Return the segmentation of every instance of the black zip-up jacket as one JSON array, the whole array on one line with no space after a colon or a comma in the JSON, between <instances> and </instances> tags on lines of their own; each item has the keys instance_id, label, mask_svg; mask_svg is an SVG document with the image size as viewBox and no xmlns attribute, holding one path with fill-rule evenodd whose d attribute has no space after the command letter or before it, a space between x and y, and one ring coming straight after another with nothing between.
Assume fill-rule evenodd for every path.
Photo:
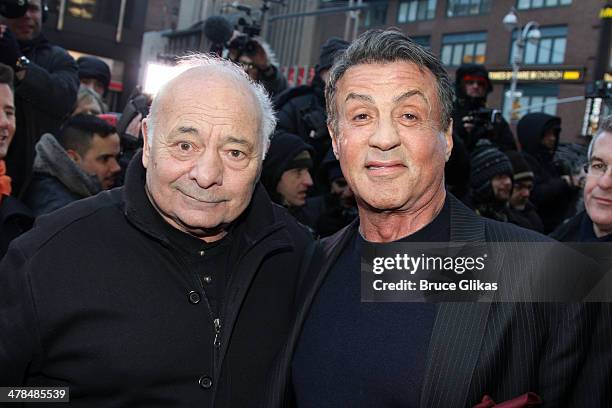
<instances>
[{"instance_id":1,"label":"black zip-up jacket","mask_svg":"<svg viewBox=\"0 0 612 408\"><path fill-rule=\"evenodd\" d=\"M30 61L23 80L16 82L15 91L16 121L16 133L6 156L7 168L7 173L12 177L13 195L20 197L25 190L31 174L35 153L34 147L44 133L56 133L64 119L71 113L75 103L79 85L78 70L76 63L66 50L58 46L50 44L42 34L34 40L27 42L20 42L21 51Z\"/></svg>"},{"instance_id":2,"label":"black zip-up jacket","mask_svg":"<svg viewBox=\"0 0 612 408\"><path fill-rule=\"evenodd\" d=\"M309 232L293 220L284 209L271 203L262 186L257 187L250 205L241 218L240 235L231 239L237 247L225 297L219 336L215 345L216 326L196 271L191 270L165 232L167 226L148 200L144 187L145 172L138 154L128 169L126 185L71 204L49 215L40 217L34 229L14 241L0 267L0 386L70 386L71 407L247 407L257 405L265 387L268 370L285 340L294 317L295 297L303 271L310 262L315 246Z\"/></svg>"}]
</instances>

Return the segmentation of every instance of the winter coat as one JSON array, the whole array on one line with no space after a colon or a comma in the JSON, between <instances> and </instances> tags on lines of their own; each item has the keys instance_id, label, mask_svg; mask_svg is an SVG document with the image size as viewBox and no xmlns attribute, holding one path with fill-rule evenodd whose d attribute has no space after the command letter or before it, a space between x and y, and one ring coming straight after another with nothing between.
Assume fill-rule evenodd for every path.
<instances>
[{"instance_id":1,"label":"winter coat","mask_svg":"<svg viewBox=\"0 0 612 408\"><path fill-rule=\"evenodd\" d=\"M97 194L102 188L96 176L89 175L76 165L52 134L45 134L36 145L36 157L34 163L32 180L25 195L24 200L37 216L51 212L74 201Z\"/></svg>"},{"instance_id":2,"label":"winter coat","mask_svg":"<svg viewBox=\"0 0 612 408\"><path fill-rule=\"evenodd\" d=\"M279 206L272 204L261 185L256 188L251 203L235 226L242 232L231 239L233 255L230 270L214 271L229 277L219 324L214 324L204 289L194 264L189 263L164 221L149 200L144 187L146 173L138 153L128 170L125 186L74 203L52 214L41 217L35 229L17 239L0 266L0 385L69 386L71 407L141 406L152 407L256 407L265 387L268 369L286 339L295 311L295 295L315 247L310 235Z\"/></svg>"},{"instance_id":3,"label":"winter coat","mask_svg":"<svg viewBox=\"0 0 612 408\"><path fill-rule=\"evenodd\" d=\"M0 205L0 261L6 252L11 241L31 228L34 220L32 212L25 205L15 198L11 196L3 196Z\"/></svg>"},{"instance_id":4,"label":"winter coat","mask_svg":"<svg viewBox=\"0 0 612 408\"><path fill-rule=\"evenodd\" d=\"M317 76L313 81L312 85L305 85L287 90L276 97L274 101L278 114L277 130L295 134L313 147L315 152L313 158L315 171L319 167L331 145L331 140L327 127L327 117L324 94L324 82Z\"/></svg>"},{"instance_id":5,"label":"winter coat","mask_svg":"<svg viewBox=\"0 0 612 408\"><path fill-rule=\"evenodd\" d=\"M72 57L62 48L51 44L41 35L36 39L26 43L20 41L21 51L30 61L22 81L17 80L15 88L16 124L16 132L6 158L8 169L8 174L12 177L13 195L21 196L27 188L27 183L31 174L35 155L35 145L44 133L55 133L63 121L71 112L75 103L79 84L76 64Z\"/></svg>"},{"instance_id":6,"label":"winter coat","mask_svg":"<svg viewBox=\"0 0 612 408\"><path fill-rule=\"evenodd\" d=\"M517 132L523 151L526 160L533 172L535 177L534 188L531 194L531 200L536 207L539 215L544 225L544 233L548 234L554 230L565 218L573 197L577 192L568 185L562 178L559 170L553 160L554 152L548 152L541 146L540 142L546 128L555 124L560 125L560 118L543 113L532 113L522 117L517 126Z\"/></svg>"}]
</instances>

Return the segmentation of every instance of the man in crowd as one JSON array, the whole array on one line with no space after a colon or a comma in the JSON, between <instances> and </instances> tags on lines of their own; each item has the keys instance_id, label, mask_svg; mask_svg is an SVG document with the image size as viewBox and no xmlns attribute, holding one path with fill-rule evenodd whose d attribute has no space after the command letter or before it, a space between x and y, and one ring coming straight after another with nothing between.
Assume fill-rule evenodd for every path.
<instances>
[{"instance_id":1,"label":"man in crowd","mask_svg":"<svg viewBox=\"0 0 612 408\"><path fill-rule=\"evenodd\" d=\"M521 118L517 126L517 133L527 162L535 175L534 188L531 195L532 200L544 225L544 233L549 234L565 219L571 205L573 196L578 193L579 183L578 179L570 174L564 174L554 160L554 156L558 146L561 129L561 118L544 113L529 113Z\"/></svg>"},{"instance_id":2,"label":"man in crowd","mask_svg":"<svg viewBox=\"0 0 612 408\"><path fill-rule=\"evenodd\" d=\"M104 61L98 58L91 56L83 56L77 59L78 70L78 74L81 86L84 86L89 88L96 92L99 96L101 98L105 97L108 90L111 78L111 74L110 69Z\"/></svg>"},{"instance_id":3,"label":"man in crowd","mask_svg":"<svg viewBox=\"0 0 612 408\"><path fill-rule=\"evenodd\" d=\"M11 241L32 227L33 217L30 210L14 197L10 196L12 188L10 177L6 175L6 168L4 159L15 133L15 110L13 88L13 72L11 68L3 64L0 64L0 260L2 259Z\"/></svg>"},{"instance_id":4,"label":"man in crowd","mask_svg":"<svg viewBox=\"0 0 612 408\"><path fill-rule=\"evenodd\" d=\"M530 198L534 185L534 174L521 153L516 151L509 151L505 153L510 159L514 172L512 194L510 198L510 206L514 213L524 218L528 224L517 224L541 233L543 233L543 224L536 210L535 206L531 203Z\"/></svg>"},{"instance_id":5,"label":"man in crowd","mask_svg":"<svg viewBox=\"0 0 612 408\"><path fill-rule=\"evenodd\" d=\"M333 37L321 46L319 61L315 69L315 75L310 85L304 85L286 90L275 98L275 104L278 111L278 129L287 132L299 135L306 142L314 147L314 167L316 171L330 148L330 138L327 129L327 115L325 109L325 102L324 89L329 70L333 63L335 56L347 48L349 43L341 39Z\"/></svg>"},{"instance_id":6,"label":"man in crowd","mask_svg":"<svg viewBox=\"0 0 612 408\"><path fill-rule=\"evenodd\" d=\"M608 116L602 120L598 131L589 145L587 156L588 161L585 167L587 174L585 186L583 191L584 197L585 210L575 216L555 230L551 236L561 241L578 242L612 242L612 176L609 170L612 163L612 116Z\"/></svg>"},{"instance_id":7,"label":"man in crowd","mask_svg":"<svg viewBox=\"0 0 612 408\"><path fill-rule=\"evenodd\" d=\"M241 69L227 61L202 56L190 58L190 68L169 82L157 94L143 128L144 148L131 163L124 187L105 192L41 218L36 229L16 240L0 266L0 379L2 385L70 386L70 403L77 407L137 406L158 407L178 406L257 407L265 388L266 375L280 349L295 315L296 291L314 247L310 233L280 207L272 205L264 189L257 182L275 123L272 104L261 86L253 84Z\"/></svg>"},{"instance_id":8,"label":"man in crowd","mask_svg":"<svg viewBox=\"0 0 612 408\"><path fill-rule=\"evenodd\" d=\"M514 400L509 404L545 402L545 406L604 406L599 388L577 387L575 381L588 354L590 311L597 306L584 304L476 303L361 302L361 248L370 242L508 242L548 240L544 236L510 225L481 218L445 192L443 168L452 150L452 90L446 71L438 59L397 30L370 30L358 37L332 67L326 93L330 131L333 147L348 183L357 198L359 220L323 242L328 258L307 293L271 388L267 407L290 406L292 397L299 407L375 406L465 407ZM505 265L510 277L535 261L527 258L521 266ZM596 362L594 368L606 366L611 362L606 358ZM593 373L593 381L601 380Z\"/></svg>"},{"instance_id":9,"label":"man in crowd","mask_svg":"<svg viewBox=\"0 0 612 408\"><path fill-rule=\"evenodd\" d=\"M46 0L28 0L25 14L17 18L2 18L0 26L0 62L12 67L16 76L15 101L17 116L15 139L6 158L8 172L13 182L13 195L20 196L25 190L31 174L35 153L35 145L44 133L56 133L64 119L73 109L79 84L76 64L72 57L62 48L49 43L42 33L43 15L47 13Z\"/></svg>"},{"instance_id":10,"label":"man in crowd","mask_svg":"<svg viewBox=\"0 0 612 408\"><path fill-rule=\"evenodd\" d=\"M293 216L301 223L310 227L314 227L314 216L305 207L308 190L314 185L310 172L313 163L312 156L313 148L302 140L299 136L289 133L276 133L271 142L270 148L263 163L262 182L273 202L286 207Z\"/></svg>"},{"instance_id":11,"label":"man in crowd","mask_svg":"<svg viewBox=\"0 0 612 408\"><path fill-rule=\"evenodd\" d=\"M116 177L120 170L117 160L120 152L120 141L116 130L104 120L92 115L81 114L71 117L60 129L57 138L50 134L45 134L37 144L32 179L24 198L26 204L38 215L49 213L74 201L95 195L102 190L112 188Z\"/></svg>"}]
</instances>

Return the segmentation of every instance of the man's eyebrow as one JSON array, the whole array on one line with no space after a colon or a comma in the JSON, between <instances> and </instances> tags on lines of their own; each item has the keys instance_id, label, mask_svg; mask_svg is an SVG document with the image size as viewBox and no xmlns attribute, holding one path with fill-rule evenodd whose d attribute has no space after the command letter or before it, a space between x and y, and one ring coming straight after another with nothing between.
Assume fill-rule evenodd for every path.
<instances>
[{"instance_id":1,"label":"man's eyebrow","mask_svg":"<svg viewBox=\"0 0 612 408\"><path fill-rule=\"evenodd\" d=\"M373 104L375 103L372 97L371 97L367 95L352 92L348 93L345 99L345 102L349 101L350 99L354 99L361 100L368 103Z\"/></svg>"},{"instance_id":2,"label":"man's eyebrow","mask_svg":"<svg viewBox=\"0 0 612 408\"><path fill-rule=\"evenodd\" d=\"M411 90L404 93L394 98L392 102L397 103L416 95L420 96L422 99L428 103L428 100L426 96L419 90L414 89L416 90Z\"/></svg>"},{"instance_id":3,"label":"man's eyebrow","mask_svg":"<svg viewBox=\"0 0 612 408\"><path fill-rule=\"evenodd\" d=\"M232 136L228 136L223 139L223 144L237 144L245 146L248 150L253 150L253 143L243 138Z\"/></svg>"},{"instance_id":4,"label":"man's eyebrow","mask_svg":"<svg viewBox=\"0 0 612 408\"><path fill-rule=\"evenodd\" d=\"M188 126L181 126L176 130L180 133L198 134L198 130L196 128Z\"/></svg>"}]
</instances>

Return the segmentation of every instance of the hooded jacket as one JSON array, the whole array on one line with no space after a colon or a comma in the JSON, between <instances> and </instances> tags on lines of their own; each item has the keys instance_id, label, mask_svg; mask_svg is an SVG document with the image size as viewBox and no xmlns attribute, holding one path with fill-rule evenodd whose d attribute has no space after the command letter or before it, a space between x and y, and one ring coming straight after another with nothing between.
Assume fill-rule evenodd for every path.
<instances>
[{"instance_id":1,"label":"hooded jacket","mask_svg":"<svg viewBox=\"0 0 612 408\"><path fill-rule=\"evenodd\" d=\"M35 145L44 133L55 133L74 106L79 85L77 66L74 60L63 48L50 44L42 34L34 40L27 42L20 42L21 50L30 61L23 80L16 81L15 90L16 124L16 132L6 158L8 173L12 177L13 195L21 197L25 191L31 175L35 154Z\"/></svg>"},{"instance_id":2,"label":"hooded jacket","mask_svg":"<svg viewBox=\"0 0 612 408\"><path fill-rule=\"evenodd\" d=\"M306 229L300 226L279 206L272 204L261 186L256 187L250 205L236 222L240 233L232 236L229 269L215 272L229 276L219 325L213 323L197 263L190 263L168 226L150 202L144 187L146 172L141 163L142 154L137 154L127 170L126 185L77 202L39 219L37 227L15 240L0 268L0 385L69 386L71 407L256 407L265 388L267 372L284 342L294 317L296 296L305 269L314 255L314 243Z\"/></svg>"},{"instance_id":3,"label":"hooded jacket","mask_svg":"<svg viewBox=\"0 0 612 408\"><path fill-rule=\"evenodd\" d=\"M531 113L524 116L517 125L517 132L526 160L533 172L535 177L534 188L531 195L531 201L535 205L544 225L544 232L547 234L553 231L564 219L569 209L573 195L577 193L562 179L559 170L555 165L553 159L560 137L557 133L555 147L552 152L546 150L540 143L546 129L553 127L561 127L561 118L543 113Z\"/></svg>"},{"instance_id":4,"label":"hooded jacket","mask_svg":"<svg viewBox=\"0 0 612 408\"><path fill-rule=\"evenodd\" d=\"M86 174L69 156L52 134L45 134L36 145L36 157L34 162L33 177L25 197L25 202L34 212L37 216L48 213L62 207L74 201L97 194L102 188L96 176Z\"/></svg>"}]
</instances>

